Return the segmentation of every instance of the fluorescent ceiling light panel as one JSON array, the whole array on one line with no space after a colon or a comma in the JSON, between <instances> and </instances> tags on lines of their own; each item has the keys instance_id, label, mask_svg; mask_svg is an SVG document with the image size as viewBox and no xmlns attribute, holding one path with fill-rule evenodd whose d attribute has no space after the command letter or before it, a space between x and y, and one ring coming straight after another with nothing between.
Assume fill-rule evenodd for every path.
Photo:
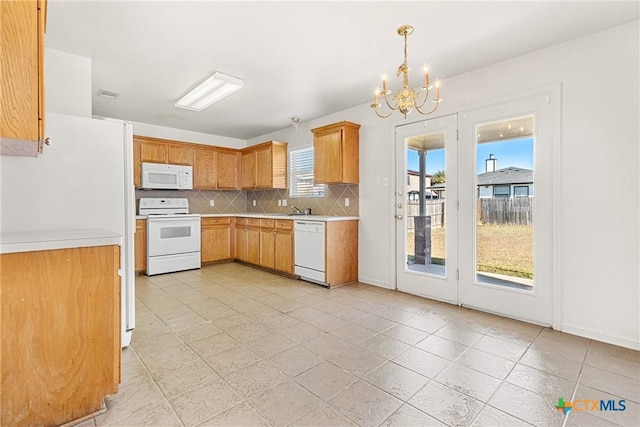
<instances>
[{"instance_id":1,"label":"fluorescent ceiling light panel","mask_svg":"<svg viewBox=\"0 0 640 427\"><path fill-rule=\"evenodd\" d=\"M205 109L243 87L243 80L220 72L215 73L186 94L174 104L176 107L194 111L201 111Z\"/></svg>"}]
</instances>

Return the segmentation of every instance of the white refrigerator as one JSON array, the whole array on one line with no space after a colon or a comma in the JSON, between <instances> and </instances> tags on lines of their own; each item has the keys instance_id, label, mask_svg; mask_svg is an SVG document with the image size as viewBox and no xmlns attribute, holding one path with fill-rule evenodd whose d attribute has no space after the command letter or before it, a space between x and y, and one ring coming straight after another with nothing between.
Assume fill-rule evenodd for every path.
<instances>
[{"instance_id":1,"label":"white refrigerator","mask_svg":"<svg viewBox=\"0 0 640 427\"><path fill-rule=\"evenodd\" d=\"M52 139L51 146L45 146L43 154L36 158L1 156L0 161L0 225L3 231L33 231L87 229L106 229L122 235L121 266L120 272L122 287L122 347L129 345L135 324L134 240L135 226L135 194L133 178L132 124L117 120L103 120L50 113L46 115L46 135Z\"/></svg>"}]
</instances>

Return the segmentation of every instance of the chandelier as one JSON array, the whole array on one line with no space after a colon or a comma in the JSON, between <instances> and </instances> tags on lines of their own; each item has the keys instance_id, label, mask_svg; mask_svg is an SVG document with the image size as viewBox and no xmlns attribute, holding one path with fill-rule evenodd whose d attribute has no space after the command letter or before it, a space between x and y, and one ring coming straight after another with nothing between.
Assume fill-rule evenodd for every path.
<instances>
[{"instance_id":1,"label":"chandelier","mask_svg":"<svg viewBox=\"0 0 640 427\"><path fill-rule=\"evenodd\" d=\"M424 85L418 88L409 89L409 72L411 69L407 63L407 37L413 33L414 29L411 25L403 25L397 29L398 34L404 38L404 61L398 69L397 76L403 75L403 80L402 89L394 93L390 103L389 96L392 92L387 87L387 83L386 76L383 76L382 93L378 87L376 90L374 102L371 107L379 117L386 118L390 116L397 110L406 117L413 109L424 115L432 114L437 109L439 104L442 100L439 96L439 80L435 81L435 96L431 101L434 105L430 111L426 112L421 110L429 97L429 92L433 87L429 81L428 69L425 65L424 72ZM379 100L381 95L390 111L387 115L379 113L380 105Z\"/></svg>"}]
</instances>

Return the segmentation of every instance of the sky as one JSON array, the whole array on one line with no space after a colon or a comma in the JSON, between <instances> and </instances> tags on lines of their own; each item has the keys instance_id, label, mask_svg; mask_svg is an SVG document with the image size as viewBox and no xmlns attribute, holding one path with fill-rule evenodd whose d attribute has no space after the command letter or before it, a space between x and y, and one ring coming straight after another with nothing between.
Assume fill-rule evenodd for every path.
<instances>
[{"instance_id":1,"label":"sky","mask_svg":"<svg viewBox=\"0 0 640 427\"><path fill-rule=\"evenodd\" d=\"M491 153L498 161L498 169L512 166L527 169L533 169L533 138L520 139L479 144L477 148L477 169L478 173L485 173L485 161ZM430 150L427 154L427 174L433 174L439 170L445 170L445 156L444 149ZM408 150L407 165L408 169L416 171L419 169L419 165L417 151Z\"/></svg>"}]
</instances>

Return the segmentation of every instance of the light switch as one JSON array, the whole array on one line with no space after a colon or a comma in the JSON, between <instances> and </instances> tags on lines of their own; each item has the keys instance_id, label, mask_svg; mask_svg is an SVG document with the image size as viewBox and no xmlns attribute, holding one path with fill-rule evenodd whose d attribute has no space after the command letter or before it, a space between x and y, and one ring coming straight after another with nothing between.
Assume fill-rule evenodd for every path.
<instances>
[{"instance_id":1,"label":"light switch","mask_svg":"<svg viewBox=\"0 0 640 427\"><path fill-rule=\"evenodd\" d=\"M209 201L211 202L209 202L211 207L215 206L215 202L212 198L212 200Z\"/></svg>"},{"instance_id":2,"label":"light switch","mask_svg":"<svg viewBox=\"0 0 640 427\"><path fill-rule=\"evenodd\" d=\"M256 200L253 200L252 203L253 206L255 207L257 204Z\"/></svg>"},{"instance_id":3,"label":"light switch","mask_svg":"<svg viewBox=\"0 0 640 427\"><path fill-rule=\"evenodd\" d=\"M344 205L348 207L350 204L350 200L349 198L345 198L344 201Z\"/></svg>"},{"instance_id":4,"label":"light switch","mask_svg":"<svg viewBox=\"0 0 640 427\"><path fill-rule=\"evenodd\" d=\"M282 199L282 206L286 207L287 205L288 207L288 203L287 199Z\"/></svg>"},{"instance_id":5,"label":"light switch","mask_svg":"<svg viewBox=\"0 0 640 427\"><path fill-rule=\"evenodd\" d=\"M278 206L282 206L282 200L280 199L278 199Z\"/></svg>"}]
</instances>

